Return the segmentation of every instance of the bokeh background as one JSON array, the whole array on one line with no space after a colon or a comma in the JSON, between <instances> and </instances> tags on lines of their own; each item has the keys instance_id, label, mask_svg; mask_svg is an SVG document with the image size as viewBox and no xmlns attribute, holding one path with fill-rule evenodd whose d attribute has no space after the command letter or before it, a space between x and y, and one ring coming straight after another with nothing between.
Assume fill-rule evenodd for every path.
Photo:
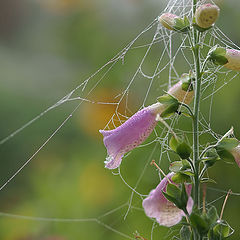
<instances>
[{"instance_id":1,"label":"bokeh background","mask_svg":"<svg viewBox=\"0 0 240 240\"><path fill-rule=\"evenodd\" d=\"M0 139L4 138L55 103L98 69L122 49L158 15L166 5L166 1L157 0L32 0L1 0L0 5L0 110ZM128 206L118 207L128 202L132 192L123 182L119 176L104 168L105 150L98 130L104 128L116 108L111 105L85 104L81 106L53 138L33 159L29 165L0 192L0 212L40 218L67 218L96 219L92 221L73 222L42 221L45 219L26 219L0 214L0 239L7 240L70 240L75 239L114 240L127 239L121 233L125 234L133 238L136 231L149 240L153 222L145 216L141 208L141 199L134 194L132 205L137 208L130 210L125 220L124 217ZM0 185L4 184L7 180L26 160L30 158L71 112L77 102L69 102L54 109L20 133L0 146ZM240 81L239 77L229 83L220 91L214 95L211 129L223 135L230 127L234 125L236 137L240 138L239 112L240 92ZM130 78L129 72L136 70L135 58L141 57L137 51L132 51L125 60L123 70L118 66L107 74L107 78L95 89L94 94L90 96L91 100L112 102L115 95L123 90ZM237 0L217 1L222 10L221 16L217 24L236 44L240 46L239 14L240 2ZM240 192L240 171L235 165L221 163L209 172L218 184L209 186L224 190L231 188L233 192ZM124 162L121 171L124 178L131 186L135 185L151 153L152 145L132 154L131 160ZM231 239L240 239L239 215L240 211L240 196L231 196L225 210L224 217L236 231ZM156 170L149 166L138 188L139 192L146 194L159 183ZM138 94L141 94L141 85L136 85L136 93L132 92L128 103L135 110L138 106ZM169 233L168 229L155 225L153 239L165 239ZM208 190L208 202L224 195L220 192ZM220 210L224 198L222 198L215 203ZM203 108L209 110L209 104L203 104ZM120 232L113 232L109 226ZM114 209L117 211L104 215Z\"/></svg>"}]
</instances>

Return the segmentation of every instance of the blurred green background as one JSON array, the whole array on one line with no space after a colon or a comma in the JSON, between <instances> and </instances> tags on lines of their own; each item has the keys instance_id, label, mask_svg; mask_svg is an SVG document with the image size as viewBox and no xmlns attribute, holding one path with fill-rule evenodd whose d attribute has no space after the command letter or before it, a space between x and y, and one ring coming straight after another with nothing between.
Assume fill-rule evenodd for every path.
<instances>
[{"instance_id":1,"label":"blurred green background","mask_svg":"<svg viewBox=\"0 0 240 240\"><path fill-rule=\"evenodd\" d=\"M0 107L1 111L0 126L0 139L6 137L62 98L120 51L162 11L166 5L166 1L158 0L57 0L2 0L0 4ZM147 218L141 208L141 199L133 194L132 205L137 208L130 210L125 220L124 216L128 209L126 204L131 196L131 191L120 178L103 167L106 153L98 130L104 128L110 118L114 113L115 107L111 105L101 105L84 103L52 139L33 159L29 165L0 192L0 212L28 216L52 218L94 218L94 221L68 222L46 221L35 219L16 218L0 215L0 240L43 240L102 239L113 240L128 239L119 233L123 233L133 238L136 231L149 240L151 235L153 221ZM54 109L20 133L0 146L1 165L0 172L0 185L4 184L23 163L31 157L71 112L77 102L68 102ZM234 125L236 137L240 138L239 112L240 92L240 81L239 77L229 83L215 95L212 107L212 117L211 128L219 134L223 134ZM136 59L142 59L142 51L131 51L125 59L124 65L119 64L112 69L89 97L92 100L110 102L114 101L113 97L125 89L137 65ZM236 44L240 46L239 10L240 4L239 0L218 1L222 14L217 24ZM138 179L151 155L153 144L131 154L131 159L124 161L121 170L122 176L130 186L135 186ZM220 163L209 172L218 185L210 185L223 190L231 188L233 192L240 192L239 182L240 172L236 165ZM240 226L239 222L240 206L240 196L231 196L225 210L224 217L236 231L231 239L240 239ZM146 194L158 184L158 174L149 165L137 189L141 193ZM134 111L146 94L142 91L142 83L136 84L129 94L128 104ZM169 229L155 225L153 239L168 239ZM208 190L208 201L221 197L224 193ZM160 88L164 81L157 86L155 95L161 95L166 88ZM209 101L203 105L203 112L209 110ZM223 201L222 197L216 204L220 210ZM116 228L118 234L102 224ZM149 37L148 40L140 40L140 44L150 43ZM115 208L115 212L104 215ZM101 223L97 223L95 219L99 217ZM162 167L167 172L167 164ZM93 83L102 76L98 75ZM159 56L156 50L153 55ZM122 209L117 208L125 203ZM89 91L92 86L90 82Z\"/></svg>"}]
</instances>

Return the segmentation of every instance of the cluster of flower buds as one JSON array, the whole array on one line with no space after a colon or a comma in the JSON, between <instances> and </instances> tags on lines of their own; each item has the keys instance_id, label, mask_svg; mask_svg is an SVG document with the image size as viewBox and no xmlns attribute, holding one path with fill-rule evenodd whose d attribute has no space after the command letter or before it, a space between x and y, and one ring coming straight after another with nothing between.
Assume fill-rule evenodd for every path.
<instances>
[{"instance_id":1,"label":"cluster of flower buds","mask_svg":"<svg viewBox=\"0 0 240 240\"><path fill-rule=\"evenodd\" d=\"M222 65L227 68L231 70L233 70L240 71L240 50L232 49L228 49L216 46L215 46L211 49L210 50L208 56L211 61L217 65Z\"/></svg>"},{"instance_id":2,"label":"cluster of flower buds","mask_svg":"<svg viewBox=\"0 0 240 240\"><path fill-rule=\"evenodd\" d=\"M103 140L104 144L107 149L108 155L105 162L105 167L110 169L114 169L118 167L121 163L123 155L128 152L135 148L146 140L156 126L159 117L164 118L169 116L178 110L179 106L182 102L189 104L193 97L193 91L191 81L190 83L191 78L187 80L186 75L184 75L184 79L182 79L168 90L168 94L164 95L159 98L159 102L144 108L136 113L120 126L113 130L98 130L104 136Z\"/></svg>"},{"instance_id":3,"label":"cluster of flower buds","mask_svg":"<svg viewBox=\"0 0 240 240\"><path fill-rule=\"evenodd\" d=\"M208 3L209 4L204 4L198 7L195 13L193 21L193 26L200 31L204 31L207 30L212 27L218 18L220 11L219 7L215 5ZM166 28L170 30L172 30L179 31L184 33L188 31L190 28L190 23L187 17L182 18L174 14L167 12L168 13L163 13L158 19L161 24Z\"/></svg>"},{"instance_id":4,"label":"cluster of flower buds","mask_svg":"<svg viewBox=\"0 0 240 240\"><path fill-rule=\"evenodd\" d=\"M204 4L198 7L195 13L195 22L197 26L203 29L207 29L211 28L216 21L219 15L220 11L219 7L215 5L208 3L209 4Z\"/></svg>"}]
</instances>

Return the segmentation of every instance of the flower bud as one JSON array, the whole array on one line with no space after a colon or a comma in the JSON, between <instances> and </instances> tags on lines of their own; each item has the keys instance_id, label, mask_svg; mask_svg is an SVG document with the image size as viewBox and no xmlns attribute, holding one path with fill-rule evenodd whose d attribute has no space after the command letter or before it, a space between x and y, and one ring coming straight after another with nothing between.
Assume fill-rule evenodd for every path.
<instances>
[{"instance_id":1,"label":"flower bud","mask_svg":"<svg viewBox=\"0 0 240 240\"><path fill-rule=\"evenodd\" d=\"M212 26L216 21L219 15L220 10L218 6L210 4L204 4L200 6L199 6L196 11L195 14L195 20L197 25L202 28L205 29L212 27Z\"/></svg>"},{"instance_id":2,"label":"flower bud","mask_svg":"<svg viewBox=\"0 0 240 240\"><path fill-rule=\"evenodd\" d=\"M218 142L215 148L217 151L217 152L221 159L226 160L235 160L235 161L240 168L240 145L239 140L238 140L235 138L223 138L222 140Z\"/></svg>"},{"instance_id":3,"label":"flower bud","mask_svg":"<svg viewBox=\"0 0 240 240\"><path fill-rule=\"evenodd\" d=\"M178 16L174 14L170 13L165 13L161 15L158 20L164 27L170 30L173 30L183 32L183 33L188 31L190 25L188 20L185 16L185 18L181 18Z\"/></svg>"},{"instance_id":4,"label":"flower bud","mask_svg":"<svg viewBox=\"0 0 240 240\"><path fill-rule=\"evenodd\" d=\"M193 76L190 75L192 74L183 74L181 77L180 81L171 87L168 91L168 93L176 98L180 102L182 102L186 104L190 104L194 96L194 93L192 85Z\"/></svg>"},{"instance_id":5,"label":"flower bud","mask_svg":"<svg viewBox=\"0 0 240 240\"><path fill-rule=\"evenodd\" d=\"M228 63L224 65L227 68L233 70L240 71L240 52L239 50L231 49L226 49L226 57L228 61Z\"/></svg>"},{"instance_id":6,"label":"flower bud","mask_svg":"<svg viewBox=\"0 0 240 240\"><path fill-rule=\"evenodd\" d=\"M227 68L231 70L233 70L240 71L240 51L235 49L227 49L215 46L209 52L209 59L213 61L214 63L218 65L222 65Z\"/></svg>"},{"instance_id":7,"label":"flower bud","mask_svg":"<svg viewBox=\"0 0 240 240\"><path fill-rule=\"evenodd\" d=\"M165 13L161 15L158 20L159 20L160 23L166 28L170 30L174 30L175 20L176 18L180 18L177 15L169 13Z\"/></svg>"}]
</instances>

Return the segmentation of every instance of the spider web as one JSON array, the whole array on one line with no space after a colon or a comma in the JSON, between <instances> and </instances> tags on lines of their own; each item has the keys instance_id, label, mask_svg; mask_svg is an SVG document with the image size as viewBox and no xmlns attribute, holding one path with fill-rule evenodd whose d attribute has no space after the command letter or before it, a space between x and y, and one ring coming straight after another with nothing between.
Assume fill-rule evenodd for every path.
<instances>
[{"instance_id":1,"label":"spider web","mask_svg":"<svg viewBox=\"0 0 240 240\"><path fill-rule=\"evenodd\" d=\"M115 106L115 112L106 124L105 129L113 129L121 124L136 111L155 102L157 97L161 95L178 80L181 74L194 69L188 36L167 30L158 24L158 16L147 26L121 51L89 77L47 109L0 141L1 146L54 109L59 108L70 102L75 103L73 109L55 130L51 133L30 158L15 172L11 176L0 188L2 191L18 175L55 136L84 104L111 105ZM154 159L166 172L168 164L176 157L170 153L168 143L171 132L165 125L159 123L151 137L143 144L125 156L122 164L127 166L129 159L135 156L136 152L140 150L142 158L140 166L134 174L128 171L125 166L113 171L113 175L120 178L130 191L129 197L124 204L96 217L90 218L54 218L18 215L0 211L0 217L35 221L67 223L95 223L125 239L135 239L133 232L140 237L141 232L136 225L130 227L128 234L115 227L123 221L127 222L130 214L137 212L144 214L141 205L142 200L147 196L151 188L146 188L147 184L145 177L152 171L152 187L156 185L162 177L149 164ZM200 113L200 138L206 136L213 142L220 139L222 135L214 131L212 125L212 108L215 94L234 79L239 78L239 73L227 70L222 67L217 67L208 62L202 84L202 102L208 105L208 111ZM101 99L96 100L92 97L98 87L108 81L108 74L120 65L124 72L127 60L130 55L136 55L136 68L130 73L126 74L128 80L123 83L121 88L115 96L113 102L102 101ZM215 25L208 35L202 34L203 49L208 49L217 44L224 47L240 49ZM170 0L163 12L170 12L180 16L192 17L192 0ZM191 136L191 123L187 128L182 122L187 121L184 116L176 114L166 121L175 133ZM208 205L212 204L223 199L227 192L223 190L209 187L207 191L217 191L220 195L213 200L209 200ZM163 239L177 239L179 228L175 227L169 230ZM157 239L156 231L160 228L154 221L147 239ZM115 223L105 223L105 219L111 215L120 217ZM129 100L133 95L135 102L134 107ZM201 55L201 61L205 60L206 52ZM184 59L186 66L181 66ZM231 195L240 196L239 192ZM133 175L130 180L129 175ZM197 4L206 2L202 1Z\"/></svg>"}]
</instances>

